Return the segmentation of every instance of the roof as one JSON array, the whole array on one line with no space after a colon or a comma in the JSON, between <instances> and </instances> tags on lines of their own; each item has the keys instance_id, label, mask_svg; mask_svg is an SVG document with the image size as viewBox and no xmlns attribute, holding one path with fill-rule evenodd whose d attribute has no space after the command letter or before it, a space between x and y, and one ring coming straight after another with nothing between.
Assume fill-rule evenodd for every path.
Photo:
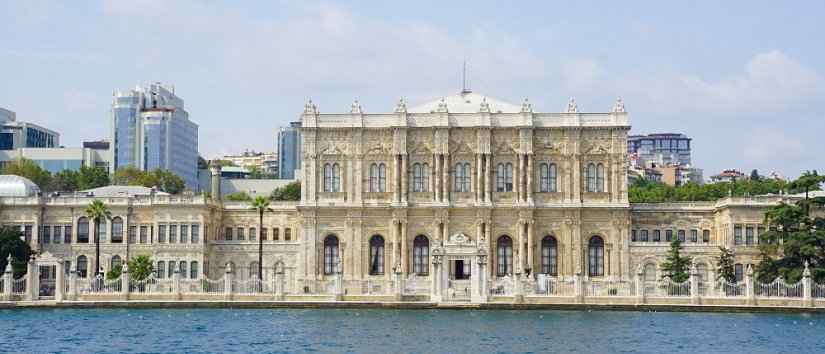
<instances>
[{"instance_id":1,"label":"roof","mask_svg":"<svg viewBox=\"0 0 825 354\"><path fill-rule=\"evenodd\" d=\"M27 197L36 195L40 192L40 188L33 182L25 177L14 175L0 175L0 197Z\"/></svg>"},{"instance_id":2,"label":"roof","mask_svg":"<svg viewBox=\"0 0 825 354\"><path fill-rule=\"evenodd\" d=\"M521 106L515 105L489 97L469 91L463 91L462 93L445 97L420 105L411 108L407 112L414 113L426 113L437 112L440 104L445 103L449 113L479 113L482 102L486 101L489 106L491 113L519 113L521 110Z\"/></svg>"},{"instance_id":3,"label":"roof","mask_svg":"<svg viewBox=\"0 0 825 354\"><path fill-rule=\"evenodd\" d=\"M167 193L159 191L155 191L151 188L140 186L132 186L113 185L101 187L80 191L82 193L90 193L96 197L130 197L140 195L170 195Z\"/></svg>"}]
</instances>

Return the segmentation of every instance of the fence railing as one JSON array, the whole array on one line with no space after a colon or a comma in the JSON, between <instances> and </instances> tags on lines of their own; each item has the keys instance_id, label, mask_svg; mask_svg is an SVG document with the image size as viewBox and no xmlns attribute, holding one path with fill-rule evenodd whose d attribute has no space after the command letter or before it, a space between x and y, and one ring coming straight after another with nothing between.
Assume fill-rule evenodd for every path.
<instances>
[{"instance_id":1,"label":"fence railing","mask_svg":"<svg viewBox=\"0 0 825 354\"><path fill-rule=\"evenodd\" d=\"M804 286L802 280L794 284L788 284L778 277L772 282L767 284L756 281L754 289L755 296L760 297L780 297L784 298L788 297L797 298L802 298L804 295Z\"/></svg>"},{"instance_id":2,"label":"fence railing","mask_svg":"<svg viewBox=\"0 0 825 354\"><path fill-rule=\"evenodd\" d=\"M591 280L584 282L584 295L587 296L597 297L614 296L636 296L636 284L634 280Z\"/></svg>"},{"instance_id":3,"label":"fence railing","mask_svg":"<svg viewBox=\"0 0 825 354\"><path fill-rule=\"evenodd\" d=\"M430 282L429 278L422 276L410 275L404 282L403 295L425 295L429 294L430 290Z\"/></svg>"},{"instance_id":4,"label":"fence railing","mask_svg":"<svg viewBox=\"0 0 825 354\"><path fill-rule=\"evenodd\" d=\"M825 283L823 284L818 284L814 282L812 282L812 286L811 293L812 298L825 298Z\"/></svg>"},{"instance_id":5,"label":"fence railing","mask_svg":"<svg viewBox=\"0 0 825 354\"><path fill-rule=\"evenodd\" d=\"M667 277L663 277L657 284L655 290L652 294L645 294L646 296L655 297L687 297L691 295L690 288L690 281L679 282L675 282L671 279Z\"/></svg>"},{"instance_id":6,"label":"fence railing","mask_svg":"<svg viewBox=\"0 0 825 354\"><path fill-rule=\"evenodd\" d=\"M12 282L12 294L17 295L21 295L25 294L27 286L26 287L27 282L27 278L25 276L18 279L14 279Z\"/></svg>"}]
</instances>

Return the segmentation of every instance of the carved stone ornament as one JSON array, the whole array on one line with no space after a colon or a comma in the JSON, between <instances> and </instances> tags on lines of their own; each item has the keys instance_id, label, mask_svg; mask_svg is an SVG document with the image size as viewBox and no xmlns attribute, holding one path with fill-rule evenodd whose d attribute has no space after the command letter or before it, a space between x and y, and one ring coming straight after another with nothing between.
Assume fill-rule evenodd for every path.
<instances>
[{"instance_id":1,"label":"carved stone ornament","mask_svg":"<svg viewBox=\"0 0 825 354\"><path fill-rule=\"evenodd\" d=\"M444 98L442 98L438 105L437 112L442 113L447 113L448 111L447 103L446 102Z\"/></svg>"},{"instance_id":2,"label":"carved stone ornament","mask_svg":"<svg viewBox=\"0 0 825 354\"><path fill-rule=\"evenodd\" d=\"M532 106L529 102L528 98L525 98L522 104L521 111L523 113L528 113L533 112L532 107Z\"/></svg>"},{"instance_id":3,"label":"carved stone ornament","mask_svg":"<svg viewBox=\"0 0 825 354\"><path fill-rule=\"evenodd\" d=\"M578 112L577 105L574 98L571 97L568 104L567 109L567 113L576 113Z\"/></svg>"},{"instance_id":4,"label":"carved stone ornament","mask_svg":"<svg viewBox=\"0 0 825 354\"><path fill-rule=\"evenodd\" d=\"M613 112L618 113L622 113L626 112L624 104L621 98L622 97L619 97L614 104L612 111Z\"/></svg>"},{"instance_id":5,"label":"carved stone ornament","mask_svg":"<svg viewBox=\"0 0 825 354\"><path fill-rule=\"evenodd\" d=\"M304 114L316 114L318 113L317 106L314 104L313 103L311 99L309 99L304 108Z\"/></svg>"},{"instance_id":6,"label":"carved stone ornament","mask_svg":"<svg viewBox=\"0 0 825 354\"><path fill-rule=\"evenodd\" d=\"M485 113L489 113L490 111L490 107L486 100L486 97L484 97L481 102L479 112Z\"/></svg>"},{"instance_id":7,"label":"carved stone ornament","mask_svg":"<svg viewBox=\"0 0 825 354\"><path fill-rule=\"evenodd\" d=\"M395 111L397 113L406 113L407 111L407 107L405 102L403 98L401 98L396 106Z\"/></svg>"},{"instance_id":8,"label":"carved stone ornament","mask_svg":"<svg viewBox=\"0 0 825 354\"><path fill-rule=\"evenodd\" d=\"M363 113L362 107L361 106L358 101L359 100L355 100L352 104L350 113L355 114L359 114Z\"/></svg>"}]
</instances>

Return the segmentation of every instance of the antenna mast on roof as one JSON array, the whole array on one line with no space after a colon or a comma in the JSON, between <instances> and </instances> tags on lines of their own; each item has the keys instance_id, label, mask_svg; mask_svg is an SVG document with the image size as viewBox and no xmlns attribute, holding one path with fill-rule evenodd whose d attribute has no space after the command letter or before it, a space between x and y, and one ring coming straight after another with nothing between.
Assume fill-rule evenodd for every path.
<instances>
[{"instance_id":1,"label":"antenna mast on roof","mask_svg":"<svg viewBox=\"0 0 825 354\"><path fill-rule=\"evenodd\" d=\"M462 89L461 94L465 94L473 92L467 87L466 71L466 58L463 63L462 82Z\"/></svg>"}]
</instances>

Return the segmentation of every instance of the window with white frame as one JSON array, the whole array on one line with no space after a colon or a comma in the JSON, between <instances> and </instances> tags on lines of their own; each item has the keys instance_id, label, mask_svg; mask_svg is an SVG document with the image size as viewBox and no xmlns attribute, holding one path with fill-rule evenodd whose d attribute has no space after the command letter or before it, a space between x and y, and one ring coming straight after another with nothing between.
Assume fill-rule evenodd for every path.
<instances>
[{"instance_id":1,"label":"window with white frame","mask_svg":"<svg viewBox=\"0 0 825 354\"><path fill-rule=\"evenodd\" d=\"M539 192L557 192L557 169L556 164L552 163L541 163L539 167L540 178L539 179Z\"/></svg>"},{"instance_id":2,"label":"window with white frame","mask_svg":"<svg viewBox=\"0 0 825 354\"><path fill-rule=\"evenodd\" d=\"M470 179L471 169L469 163L462 163L460 162L455 165L453 191L459 193L466 192L470 192Z\"/></svg>"},{"instance_id":3,"label":"window with white frame","mask_svg":"<svg viewBox=\"0 0 825 354\"><path fill-rule=\"evenodd\" d=\"M497 164L496 175L496 192L512 192L513 188L513 164L508 162L509 163L501 163Z\"/></svg>"},{"instance_id":4,"label":"window with white frame","mask_svg":"<svg viewBox=\"0 0 825 354\"><path fill-rule=\"evenodd\" d=\"M426 163L414 163L413 166L413 192L429 192L429 165Z\"/></svg>"},{"instance_id":5,"label":"window with white frame","mask_svg":"<svg viewBox=\"0 0 825 354\"><path fill-rule=\"evenodd\" d=\"M325 163L323 172L324 188L324 192L340 192L340 167L338 163Z\"/></svg>"}]
</instances>

